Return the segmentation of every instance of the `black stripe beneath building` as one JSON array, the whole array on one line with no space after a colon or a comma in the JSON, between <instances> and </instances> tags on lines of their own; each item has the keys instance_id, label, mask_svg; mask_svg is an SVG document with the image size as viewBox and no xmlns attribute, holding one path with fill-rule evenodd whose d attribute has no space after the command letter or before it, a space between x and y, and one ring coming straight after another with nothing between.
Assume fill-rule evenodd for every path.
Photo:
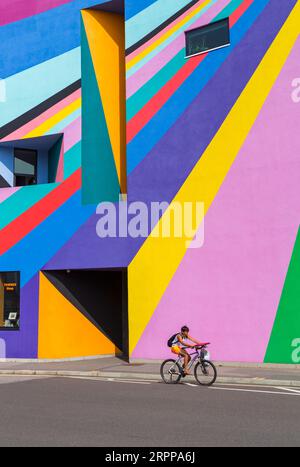
<instances>
[{"instance_id":1,"label":"black stripe beneath building","mask_svg":"<svg viewBox=\"0 0 300 467\"><path fill-rule=\"evenodd\" d=\"M28 123L29 122L62 100L70 95L81 87L81 80L78 80L56 94L52 96L46 100L29 111L25 113L9 123L5 125L0 128L0 140L4 138Z\"/></svg>"}]
</instances>

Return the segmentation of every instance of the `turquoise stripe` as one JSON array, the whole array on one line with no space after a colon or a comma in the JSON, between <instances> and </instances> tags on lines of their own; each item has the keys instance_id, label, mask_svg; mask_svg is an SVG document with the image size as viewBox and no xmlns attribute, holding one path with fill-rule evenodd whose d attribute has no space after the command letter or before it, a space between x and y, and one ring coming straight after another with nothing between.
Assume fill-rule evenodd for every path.
<instances>
[{"instance_id":1,"label":"turquoise stripe","mask_svg":"<svg viewBox=\"0 0 300 467\"><path fill-rule=\"evenodd\" d=\"M127 101L127 121L131 120L159 91L184 65L186 63L185 54L185 48L184 48L152 78L132 96ZM215 21L228 17L236 10L243 1L244 0L234 0L212 20Z\"/></svg>"},{"instance_id":2,"label":"turquoise stripe","mask_svg":"<svg viewBox=\"0 0 300 467\"><path fill-rule=\"evenodd\" d=\"M182 49L176 56L152 78L132 96L127 100L127 121L131 120L157 93L177 72L181 69L185 62L185 49Z\"/></svg>"},{"instance_id":3,"label":"turquoise stripe","mask_svg":"<svg viewBox=\"0 0 300 467\"><path fill-rule=\"evenodd\" d=\"M47 195L59 185L58 183L50 183L41 185L23 187L0 204L0 229L2 229L17 218ZM81 142L79 142L66 152L64 156L64 179L66 179L76 171L81 165Z\"/></svg>"},{"instance_id":4,"label":"turquoise stripe","mask_svg":"<svg viewBox=\"0 0 300 467\"><path fill-rule=\"evenodd\" d=\"M58 184L50 184L31 186L23 187L3 202L1 203L0 208L0 229L2 229L30 208L53 190Z\"/></svg>"},{"instance_id":5,"label":"turquoise stripe","mask_svg":"<svg viewBox=\"0 0 300 467\"><path fill-rule=\"evenodd\" d=\"M182 84L164 105L143 128L127 146L127 173L130 174L135 168L163 137L204 88L241 41L251 28L254 23L266 6L271 0L256 0L241 17L234 26L231 31L231 46L220 49L210 54L208 54L202 63Z\"/></svg>"},{"instance_id":6,"label":"turquoise stripe","mask_svg":"<svg viewBox=\"0 0 300 467\"><path fill-rule=\"evenodd\" d=\"M186 23L161 44L149 53L146 56L127 71L126 76L127 79L132 76L152 59L156 56L177 38L181 35L210 9L218 0L211 0L211 2Z\"/></svg>"},{"instance_id":7,"label":"turquoise stripe","mask_svg":"<svg viewBox=\"0 0 300 467\"><path fill-rule=\"evenodd\" d=\"M64 162L64 178L66 179L70 176L78 169L81 167L81 140L80 142L76 144L69 150L65 153Z\"/></svg>"},{"instance_id":8,"label":"turquoise stripe","mask_svg":"<svg viewBox=\"0 0 300 467\"><path fill-rule=\"evenodd\" d=\"M82 116L82 129L83 133L82 144L82 178L83 204L97 204L102 201L110 201L115 202L119 201L120 186L110 139L105 116L90 50L85 29L82 20L82 67L84 71L82 78L82 95L83 99Z\"/></svg>"},{"instance_id":9,"label":"turquoise stripe","mask_svg":"<svg viewBox=\"0 0 300 467\"><path fill-rule=\"evenodd\" d=\"M126 22L126 49L133 45L155 29L172 16L187 5L192 0L157 0L156 2L133 17Z\"/></svg>"},{"instance_id":10,"label":"turquoise stripe","mask_svg":"<svg viewBox=\"0 0 300 467\"><path fill-rule=\"evenodd\" d=\"M6 101L1 103L0 126L4 125L30 110L39 104L81 78L80 52L80 48L76 48L60 56L26 70L5 80L6 92Z\"/></svg>"},{"instance_id":11,"label":"turquoise stripe","mask_svg":"<svg viewBox=\"0 0 300 467\"><path fill-rule=\"evenodd\" d=\"M0 257L0 270L12 270L21 271L21 286L23 287L66 243L96 210L96 206L82 206L81 189L74 194L68 200L19 242Z\"/></svg>"}]
</instances>

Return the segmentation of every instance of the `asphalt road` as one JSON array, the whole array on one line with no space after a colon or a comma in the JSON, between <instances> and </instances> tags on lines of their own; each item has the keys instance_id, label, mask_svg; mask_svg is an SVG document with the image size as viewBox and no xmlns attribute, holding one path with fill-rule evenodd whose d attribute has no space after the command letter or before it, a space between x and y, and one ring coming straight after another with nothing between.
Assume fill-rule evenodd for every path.
<instances>
[{"instance_id":1,"label":"asphalt road","mask_svg":"<svg viewBox=\"0 0 300 467\"><path fill-rule=\"evenodd\" d=\"M174 386L168 386L162 383L109 381L79 379L0 377L0 446L12 447L19 446L85 446L134 447L191 447L214 446L300 446L300 390L252 387L218 386L210 389L191 385L181 384Z\"/></svg>"}]
</instances>

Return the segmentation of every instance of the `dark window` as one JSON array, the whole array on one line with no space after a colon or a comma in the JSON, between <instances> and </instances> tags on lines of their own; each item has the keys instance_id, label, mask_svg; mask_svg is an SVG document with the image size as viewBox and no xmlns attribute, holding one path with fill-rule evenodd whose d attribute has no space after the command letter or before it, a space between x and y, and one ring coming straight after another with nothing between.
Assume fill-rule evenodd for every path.
<instances>
[{"instance_id":1,"label":"dark window","mask_svg":"<svg viewBox=\"0 0 300 467\"><path fill-rule=\"evenodd\" d=\"M22 186L35 185L37 182L37 151L33 150L23 149L14 149L14 166L15 186L19 187Z\"/></svg>"},{"instance_id":2,"label":"dark window","mask_svg":"<svg viewBox=\"0 0 300 467\"><path fill-rule=\"evenodd\" d=\"M20 307L20 272L0 272L0 329L6 329L10 330L15 329L19 329Z\"/></svg>"},{"instance_id":3,"label":"dark window","mask_svg":"<svg viewBox=\"0 0 300 467\"><path fill-rule=\"evenodd\" d=\"M6 188L10 187L9 183L6 181L4 177L0 174L0 188Z\"/></svg>"},{"instance_id":4,"label":"dark window","mask_svg":"<svg viewBox=\"0 0 300 467\"><path fill-rule=\"evenodd\" d=\"M195 29L186 32L186 53L187 57L203 53L223 47L230 44L230 39L229 20L227 17L226 19Z\"/></svg>"}]
</instances>

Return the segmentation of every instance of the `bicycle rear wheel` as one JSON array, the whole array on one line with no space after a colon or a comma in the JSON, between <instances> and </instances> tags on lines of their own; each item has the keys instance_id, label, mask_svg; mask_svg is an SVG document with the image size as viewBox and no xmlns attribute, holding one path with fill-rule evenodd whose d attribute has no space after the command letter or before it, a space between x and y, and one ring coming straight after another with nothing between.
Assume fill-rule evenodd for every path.
<instances>
[{"instance_id":1,"label":"bicycle rear wheel","mask_svg":"<svg viewBox=\"0 0 300 467\"><path fill-rule=\"evenodd\" d=\"M199 385L206 386L210 386L214 384L217 378L217 371L215 367L212 362L208 361L202 361L197 363L195 367L194 374L195 378Z\"/></svg>"},{"instance_id":2,"label":"bicycle rear wheel","mask_svg":"<svg viewBox=\"0 0 300 467\"><path fill-rule=\"evenodd\" d=\"M181 371L180 367L177 362L173 359L168 359L163 362L160 369L160 373L163 380L166 384L176 384L180 381L181 377Z\"/></svg>"}]
</instances>

